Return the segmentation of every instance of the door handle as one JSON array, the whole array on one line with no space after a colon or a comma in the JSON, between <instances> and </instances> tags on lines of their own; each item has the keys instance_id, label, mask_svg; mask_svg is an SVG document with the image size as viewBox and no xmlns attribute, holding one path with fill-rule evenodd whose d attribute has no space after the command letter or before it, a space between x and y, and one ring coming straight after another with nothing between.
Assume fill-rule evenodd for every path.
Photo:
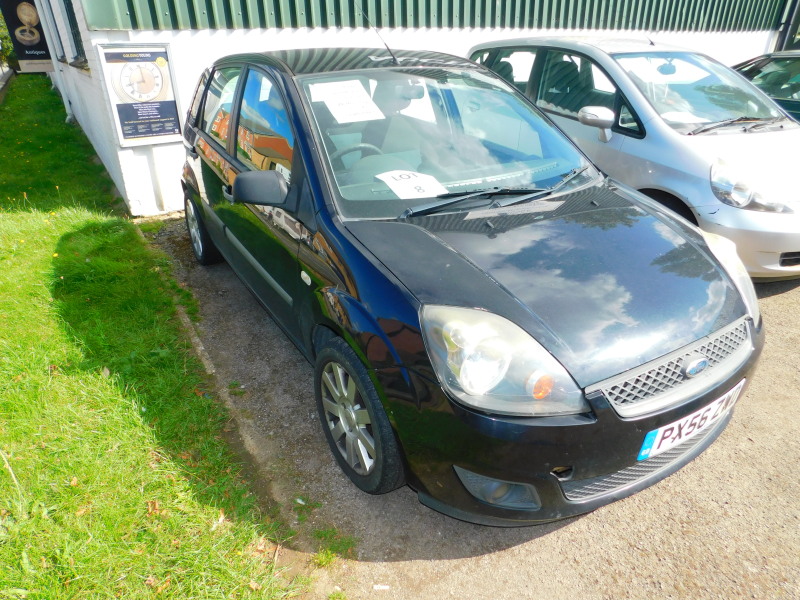
<instances>
[{"instance_id":1,"label":"door handle","mask_svg":"<svg viewBox=\"0 0 800 600\"><path fill-rule=\"evenodd\" d=\"M225 199L232 204L234 203L234 200L232 192L232 186L228 185L223 185L221 189L222 189L222 194Z\"/></svg>"},{"instance_id":2,"label":"door handle","mask_svg":"<svg viewBox=\"0 0 800 600\"><path fill-rule=\"evenodd\" d=\"M196 159L200 156L199 155L194 147L193 146L191 147L187 147L187 153L192 159Z\"/></svg>"}]
</instances>

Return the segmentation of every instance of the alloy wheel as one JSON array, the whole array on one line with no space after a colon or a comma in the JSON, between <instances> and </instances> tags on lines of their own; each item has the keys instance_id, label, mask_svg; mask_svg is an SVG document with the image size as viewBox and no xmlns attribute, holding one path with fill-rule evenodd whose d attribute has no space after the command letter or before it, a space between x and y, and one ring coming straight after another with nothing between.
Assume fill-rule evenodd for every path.
<instances>
[{"instance_id":1,"label":"alloy wheel","mask_svg":"<svg viewBox=\"0 0 800 600\"><path fill-rule=\"evenodd\" d=\"M375 441L373 435L371 419L354 379L342 365L336 362L329 362L324 368L322 375L322 400L325 422L329 428L334 444L350 467L359 475L368 475L374 467L376 458Z\"/></svg>"}]
</instances>

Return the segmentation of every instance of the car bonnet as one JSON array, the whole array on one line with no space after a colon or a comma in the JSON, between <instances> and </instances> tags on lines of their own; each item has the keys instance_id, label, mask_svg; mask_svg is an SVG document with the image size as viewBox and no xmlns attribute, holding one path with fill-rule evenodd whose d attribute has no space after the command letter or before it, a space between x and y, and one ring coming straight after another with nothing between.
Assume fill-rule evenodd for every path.
<instances>
[{"instance_id":1,"label":"car bonnet","mask_svg":"<svg viewBox=\"0 0 800 600\"><path fill-rule=\"evenodd\" d=\"M682 225L662 220L602 184L553 199L503 208L448 213L394 221L353 220L345 223L350 232L423 303L481 308L499 314L523 328L559 359L581 386L589 385L673 351L720 328L746 314L739 294L717 264L681 231Z\"/></svg>"}]
</instances>

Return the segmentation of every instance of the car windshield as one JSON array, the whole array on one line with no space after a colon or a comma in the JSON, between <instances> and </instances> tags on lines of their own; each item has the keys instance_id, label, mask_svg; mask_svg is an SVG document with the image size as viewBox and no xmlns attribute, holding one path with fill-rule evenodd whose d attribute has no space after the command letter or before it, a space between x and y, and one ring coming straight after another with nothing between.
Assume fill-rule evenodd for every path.
<instances>
[{"instance_id":1,"label":"car windshield","mask_svg":"<svg viewBox=\"0 0 800 600\"><path fill-rule=\"evenodd\" d=\"M340 213L347 218L386 218L431 211L438 198L449 211L487 204L493 195L527 194L532 202L544 197L535 194L570 179L557 189L572 189L598 175L593 168L579 170L588 163L569 141L519 95L498 79L477 71L436 68L403 68L399 67L305 76L299 82L311 111L334 184Z\"/></svg>"},{"instance_id":2,"label":"car windshield","mask_svg":"<svg viewBox=\"0 0 800 600\"><path fill-rule=\"evenodd\" d=\"M666 123L681 133L696 133L703 130L704 125L770 120L781 116L780 111L751 85L730 69L704 56L687 52L646 52L630 54L618 54L613 57L625 71Z\"/></svg>"},{"instance_id":3,"label":"car windshield","mask_svg":"<svg viewBox=\"0 0 800 600\"><path fill-rule=\"evenodd\" d=\"M745 70L745 75L757 86L772 97L785 100L800 100L800 56L792 57L777 57L761 63L756 67L752 67Z\"/></svg>"}]
</instances>

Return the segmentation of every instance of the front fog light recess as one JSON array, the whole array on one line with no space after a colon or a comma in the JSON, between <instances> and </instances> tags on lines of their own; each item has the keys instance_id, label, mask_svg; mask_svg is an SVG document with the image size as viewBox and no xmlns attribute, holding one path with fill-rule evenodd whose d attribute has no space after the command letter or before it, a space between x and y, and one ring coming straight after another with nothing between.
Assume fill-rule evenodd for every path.
<instances>
[{"instance_id":1,"label":"front fog light recess","mask_svg":"<svg viewBox=\"0 0 800 600\"><path fill-rule=\"evenodd\" d=\"M482 310L457 307L428 305L423 308L421 318L426 346L437 374L444 387L456 398L465 404L484 411L500 414L527 416L544 416L585 412L589 410L582 393L560 363L529 335L516 325L504 318Z\"/></svg>"},{"instance_id":2,"label":"front fog light recess","mask_svg":"<svg viewBox=\"0 0 800 600\"><path fill-rule=\"evenodd\" d=\"M469 493L482 502L499 507L518 510L537 510L541 508L541 501L535 487L529 484L506 481L484 476L454 465L454 470Z\"/></svg>"}]
</instances>

